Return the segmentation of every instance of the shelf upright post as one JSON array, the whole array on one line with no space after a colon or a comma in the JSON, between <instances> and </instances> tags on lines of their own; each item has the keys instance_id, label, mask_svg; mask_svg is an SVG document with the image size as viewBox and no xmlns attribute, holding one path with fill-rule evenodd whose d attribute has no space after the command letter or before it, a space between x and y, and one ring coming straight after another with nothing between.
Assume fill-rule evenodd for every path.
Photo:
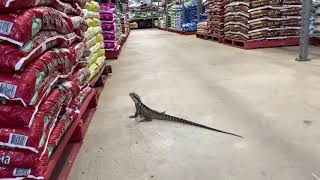
<instances>
[{"instance_id":1,"label":"shelf upright post","mask_svg":"<svg viewBox=\"0 0 320 180\"><path fill-rule=\"evenodd\" d=\"M199 23L201 19L202 7L202 0L197 0L197 22Z\"/></svg>"},{"instance_id":2,"label":"shelf upright post","mask_svg":"<svg viewBox=\"0 0 320 180\"><path fill-rule=\"evenodd\" d=\"M298 61L309 61L310 59L308 58L309 50L309 46L310 28L310 21L312 6L312 0L302 0L302 16L301 29L300 38L299 53L299 57L295 59Z\"/></svg>"},{"instance_id":3,"label":"shelf upright post","mask_svg":"<svg viewBox=\"0 0 320 180\"><path fill-rule=\"evenodd\" d=\"M165 7L166 21L166 30L168 30L169 24L168 23L169 19L168 8L168 0L165 0Z\"/></svg>"}]
</instances>

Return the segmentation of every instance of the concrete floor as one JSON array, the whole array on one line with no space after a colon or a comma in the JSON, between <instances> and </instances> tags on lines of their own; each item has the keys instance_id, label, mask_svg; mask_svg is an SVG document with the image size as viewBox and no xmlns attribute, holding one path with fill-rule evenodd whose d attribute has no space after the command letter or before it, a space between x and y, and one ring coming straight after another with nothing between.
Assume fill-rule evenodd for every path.
<instances>
[{"instance_id":1,"label":"concrete floor","mask_svg":"<svg viewBox=\"0 0 320 180\"><path fill-rule=\"evenodd\" d=\"M114 72L100 99L100 103L70 177L71 180L237 180L317 180L317 175L320 179L320 66L320 50L313 48L311 57L313 61L302 63L293 60L297 55L297 47L271 49L243 50L208 41L158 30L137 30L132 32L121 53L119 60L111 63ZM159 111L165 111L169 114L185 118L220 129L237 133L245 137L244 139L181 124L158 121L139 123L127 117L134 113L134 105L127 93L135 91L139 94L146 105Z\"/></svg>"}]
</instances>

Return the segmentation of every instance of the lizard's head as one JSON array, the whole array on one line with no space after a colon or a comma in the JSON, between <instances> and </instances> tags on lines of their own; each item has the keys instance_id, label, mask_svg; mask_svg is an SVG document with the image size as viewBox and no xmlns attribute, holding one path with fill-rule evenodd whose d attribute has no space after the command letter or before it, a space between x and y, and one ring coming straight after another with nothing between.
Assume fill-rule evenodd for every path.
<instances>
[{"instance_id":1,"label":"lizard's head","mask_svg":"<svg viewBox=\"0 0 320 180\"><path fill-rule=\"evenodd\" d=\"M139 95L133 92L131 93L129 93L129 95L132 99L134 102L135 103L141 103L141 99L140 99Z\"/></svg>"}]
</instances>

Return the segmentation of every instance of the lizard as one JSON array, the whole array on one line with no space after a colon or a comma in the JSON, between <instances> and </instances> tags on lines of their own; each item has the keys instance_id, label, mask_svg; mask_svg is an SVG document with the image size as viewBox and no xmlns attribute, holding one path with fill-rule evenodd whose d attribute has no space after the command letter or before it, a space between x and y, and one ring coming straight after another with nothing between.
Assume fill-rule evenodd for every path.
<instances>
[{"instance_id":1,"label":"lizard","mask_svg":"<svg viewBox=\"0 0 320 180\"><path fill-rule=\"evenodd\" d=\"M166 114L164 110L164 112L159 112L152 109L147 106L144 103L143 104L139 95L133 92L134 93L129 93L129 95L135 104L136 111L134 115L128 117L132 118L136 118L140 115L143 119L138 122L143 122L152 121L153 119L171 121L186 124L215 131L243 138L242 136L228 132L213 128L200 124L184 119Z\"/></svg>"}]
</instances>

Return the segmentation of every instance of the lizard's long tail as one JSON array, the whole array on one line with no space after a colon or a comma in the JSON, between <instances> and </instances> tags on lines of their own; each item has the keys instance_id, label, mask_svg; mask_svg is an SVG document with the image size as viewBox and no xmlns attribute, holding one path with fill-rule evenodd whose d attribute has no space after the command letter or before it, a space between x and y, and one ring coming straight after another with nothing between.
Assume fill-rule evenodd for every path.
<instances>
[{"instance_id":1,"label":"lizard's long tail","mask_svg":"<svg viewBox=\"0 0 320 180\"><path fill-rule=\"evenodd\" d=\"M191 125L194 126L203 128L211 130L222 133L231 135L236 136L241 138L245 138L241 136L233 133L228 132L213 128L203 125L190 121L180 118L178 118L173 116L167 115L168 119L167 117L167 120L178 122L185 124Z\"/></svg>"}]
</instances>

